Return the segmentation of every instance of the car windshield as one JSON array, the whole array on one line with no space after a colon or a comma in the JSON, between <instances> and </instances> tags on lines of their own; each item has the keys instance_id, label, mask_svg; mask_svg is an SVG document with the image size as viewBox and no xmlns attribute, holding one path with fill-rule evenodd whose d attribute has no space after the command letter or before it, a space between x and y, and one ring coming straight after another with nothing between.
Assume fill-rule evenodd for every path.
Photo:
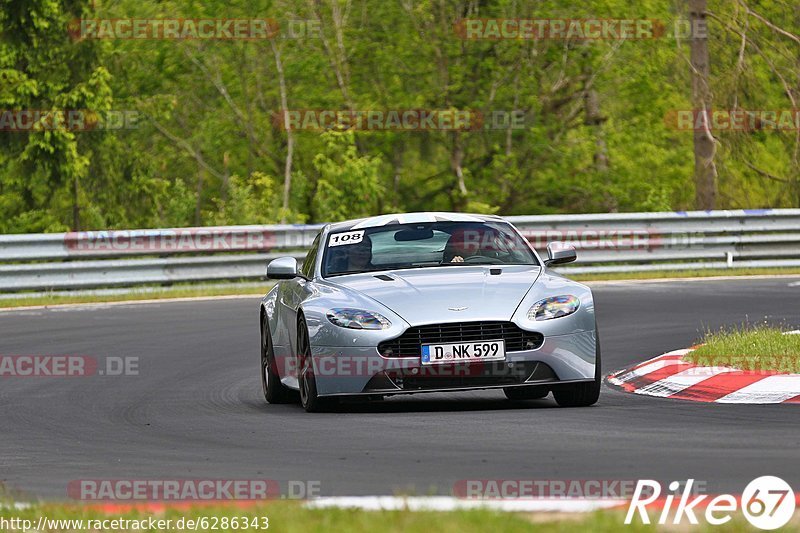
<instances>
[{"instance_id":1,"label":"car windshield","mask_svg":"<svg viewBox=\"0 0 800 533\"><path fill-rule=\"evenodd\" d=\"M374 271L442 266L511 264L538 265L538 261L528 245L507 223L489 221L485 222L440 222L405 224L329 233L323 256L322 273L324 277L347 274Z\"/></svg>"}]
</instances>

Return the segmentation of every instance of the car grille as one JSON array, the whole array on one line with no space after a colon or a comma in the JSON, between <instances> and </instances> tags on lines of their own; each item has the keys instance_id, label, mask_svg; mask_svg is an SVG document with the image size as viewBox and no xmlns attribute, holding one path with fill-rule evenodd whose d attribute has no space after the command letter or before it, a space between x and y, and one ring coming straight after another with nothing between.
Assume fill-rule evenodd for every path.
<instances>
[{"instance_id":1,"label":"car grille","mask_svg":"<svg viewBox=\"0 0 800 533\"><path fill-rule=\"evenodd\" d=\"M482 321L478 322L464 322L436 324L412 327L405 331L400 337L382 342L378 346L379 353L387 357L421 357L421 345L426 344L443 344L465 342L473 342L487 340L504 340L506 352L512 352L537 349L543 344L544 337L541 333L525 331L512 322L500 321Z\"/></svg>"}]
</instances>

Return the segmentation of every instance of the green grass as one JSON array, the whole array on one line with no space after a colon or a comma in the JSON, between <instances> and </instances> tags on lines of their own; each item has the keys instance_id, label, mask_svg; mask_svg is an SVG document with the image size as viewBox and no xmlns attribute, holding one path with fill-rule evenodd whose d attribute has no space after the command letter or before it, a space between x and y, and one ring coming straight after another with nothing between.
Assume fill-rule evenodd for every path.
<instances>
[{"instance_id":1,"label":"green grass","mask_svg":"<svg viewBox=\"0 0 800 533\"><path fill-rule=\"evenodd\" d=\"M731 276L779 275L800 275L800 268L732 268L728 269L715 269L671 270L625 273L574 274L566 276L577 281L603 281L626 280L640 280L674 278L685 278Z\"/></svg>"},{"instance_id":2,"label":"green grass","mask_svg":"<svg viewBox=\"0 0 800 533\"><path fill-rule=\"evenodd\" d=\"M265 295L273 285L265 283L261 285L249 287L234 286L195 287L185 285L169 288L145 290L139 289L134 289L127 293L102 295L94 294L72 295L66 294L38 295L27 297L4 298L0 294L0 308L5 308L29 306L46 306L64 304L115 302L165 299L193 297L206 297L236 295Z\"/></svg>"},{"instance_id":3,"label":"green grass","mask_svg":"<svg viewBox=\"0 0 800 533\"><path fill-rule=\"evenodd\" d=\"M319 532L394 532L427 533L433 531L446 533L477 532L521 532L525 531L550 532L583 532L654 531L657 527L641 525L637 517L631 525L624 525L624 512L619 510L583 514L545 513L502 513L485 510L442 512L372 511L338 509L304 509L299 502L276 501L240 510L226 506L199 507L183 510L170 509L164 512L154 513L135 511L107 514L87 506L64 504L42 504L23 510L1 510L0 516L30 519L35 525L42 515L50 519L109 519L122 518L139 520L151 516L176 521L182 518L188 519L234 517L264 517L269 519L269 531L294 533ZM725 531L751 531L740 515L725 526ZM259 531L263 533L264 529L235 529L230 527L217 529L216 531ZM44 528L49 533L69 532L68 527ZM720 531L712 526L697 526L692 531ZM651 520L658 520L658 511L650 512ZM173 528L149 531L177 531ZM121 529L103 529L104 533ZM197 531L212 531L201 527Z\"/></svg>"},{"instance_id":4,"label":"green grass","mask_svg":"<svg viewBox=\"0 0 800 533\"><path fill-rule=\"evenodd\" d=\"M713 332L707 332L702 340L703 345L688 354L684 359L706 366L727 366L752 371L773 370L783 372L800 373L800 334L786 335L778 327L762 326L746 326Z\"/></svg>"}]
</instances>

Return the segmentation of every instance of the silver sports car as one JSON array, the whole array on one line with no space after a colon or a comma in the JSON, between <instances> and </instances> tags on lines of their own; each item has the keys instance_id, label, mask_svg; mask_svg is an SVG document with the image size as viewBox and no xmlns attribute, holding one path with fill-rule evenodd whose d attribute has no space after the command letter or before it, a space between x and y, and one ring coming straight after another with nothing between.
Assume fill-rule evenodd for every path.
<instances>
[{"instance_id":1,"label":"silver sports car","mask_svg":"<svg viewBox=\"0 0 800 533\"><path fill-rule=\"evenodd\" d=\"M396 394L501 388L510 400L540 399L552 392L560 406L589 406L598 400L601 382L600 351L591 289L551 271L548 267L576 260L575 248L552 243L548 247L548 259L543 262L524 237L509 223L497 216L448 213L414 213L381 216L326 225L319 233L301 265L292 257L275 258L267 267L267 278L279 281L263 299L260 307L262 388L266 400L271 403L292 402L298 395L306 411L322 411L346 396L377 399Z\"/></svg>"}]
</instances>

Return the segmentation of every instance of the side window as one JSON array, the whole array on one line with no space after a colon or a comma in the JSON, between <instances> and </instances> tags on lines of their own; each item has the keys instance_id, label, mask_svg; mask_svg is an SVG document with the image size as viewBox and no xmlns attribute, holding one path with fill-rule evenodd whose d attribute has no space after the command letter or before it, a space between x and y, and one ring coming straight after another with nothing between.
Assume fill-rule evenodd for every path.
<instances>
[{"instance_id":1,"label":"side window","mask_svg":"<svg viewBox=\"0 0 800 533\"><path fill-rule=\"evenodd\" d=\"M303 275L309 278L313 278L314 266L316 261L321 233L316 236L310 249L302 265L300 270Z\"/></svg>"}]
</instances>

